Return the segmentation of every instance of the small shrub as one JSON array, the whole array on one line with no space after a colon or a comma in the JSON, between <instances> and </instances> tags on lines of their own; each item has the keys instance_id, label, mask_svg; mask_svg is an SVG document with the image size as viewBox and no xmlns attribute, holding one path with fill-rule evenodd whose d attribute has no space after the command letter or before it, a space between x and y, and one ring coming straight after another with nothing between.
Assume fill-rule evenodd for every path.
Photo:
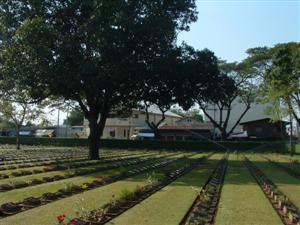
<instances>
[{"instance_id":1,"label":"small shrub","mask_svg":"<svg viewBox=\"0 0 300 225\"><path fill-rule=\"evenodd\" d=\"M123 188L125 189L122 189L120 193L120 198L118 199L122 200L126 200L124 201L132 199L134 196L134 192L127 189L127 188Z\"/></svg>"},{"instance_id":2,"label":"small shrub","mask_svg":"<svg viewBox=\"0 0 300 225\"><path fill-rule=\"evenodd\" d=\"M153 185L157 183L158 183L158 179L154 170L152 173L147 175L147 183L151 185Z\"/></svg>"}]
</instances>

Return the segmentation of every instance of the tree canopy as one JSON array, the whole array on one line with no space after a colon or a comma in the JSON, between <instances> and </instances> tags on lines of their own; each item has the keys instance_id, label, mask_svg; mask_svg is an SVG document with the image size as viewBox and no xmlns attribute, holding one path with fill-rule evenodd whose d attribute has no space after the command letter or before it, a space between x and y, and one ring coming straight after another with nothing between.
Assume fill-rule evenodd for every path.
<instances>
[{"instance_id":1,"label":"tree canopy","mask_svg":"<svg viewBox=\"0 0 300 225\"><path fill-rule=\"evenodd\" d=\"M290 42L292 43L278 44L273 47L269 48L266 47L249 49L248 52L250 55L247 61L256 69L257 73L261 75L260 92L263 102L269 102L272 106L269 111L275 120L280 119L292 113L299 124L300 122L300 118L299 114L300 106L300 85L299 81L300 75L300 43Z\"/></svg>"},{"instance_id":2,"label":"tree canopy","mask_svg":"<svg viewBox=\"0 0 300 225\"><path fill-rule=\"evenodd\" d=\"M62 97L67 100L74 100L78 102L85 116L89 120L90 132L90 157L94 159L98 158L99 141L109 112L115 108L130 107L136 103L136 88L146 71L152 68L154 59L163 56L166 51L174 46L178 31L189 29L189 24L197 19L195 0L178 0L174 1L154 0L129 1L125 0L110 1L102 0L90 0L54 1L48 0L36 1L18 0L14 1L6 0L0 0L0 41L1 49L5 49L2 56L4 77L10 77L28 88L30 96L37 100L51 96Z\"/></svg>"},{"instance_id":3,"label":"tree canopy","mask_svg":"<svg viewBox=\"0 0 300 225\"><path fill-rule=\"evenodd\" d=\"M208 50L205 52L196 52L198 57L194 57L194 65L196 72L186 80L185 84L183 85L185 93L185 98L189 99L188 102L197 103L205 115L219 131L223 139L226 139L233 131L250 108L251 104L254 102L255 86L251 81L256 75L251 67L244 62L240 63L228 63L219 60L212 54L214 53L207 54ZM245 105L245 107L240 115L236 118L232 127L228 130L228 125L232 109L235 101L239 101ZM214 110L218 111L217 119L210 115L209 110Z\"/></svg>"}]
</instances>

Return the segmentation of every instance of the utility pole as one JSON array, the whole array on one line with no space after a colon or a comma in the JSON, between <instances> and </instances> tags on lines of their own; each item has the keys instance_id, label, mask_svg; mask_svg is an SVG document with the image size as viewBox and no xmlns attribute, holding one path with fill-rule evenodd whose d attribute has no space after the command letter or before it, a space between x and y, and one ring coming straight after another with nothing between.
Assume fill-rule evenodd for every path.
<instances>
[{"instance_id":1,"label":"utility pole","mask_svg":"<svg viewBox=\"0 0 300 225\"><path fill-rule=\"evenodd\" d=\"M67 107L67 113L66 118L66 122L65 126L66 124L65 136L67 139L68 135L68 126L69 128L68 123L68 119L69 111L69 107Z\"/></svg>"},{"instance_id":2,"label":"utility pole","mask_svg":"<svg viewBox=\"0 0 300 225\"><path fill-rule=\"evenodd\" d=\"M57 124L57 132L56 136L58 137L59 132L59 128L60 116L60 110L58 107L58 111Z\"/></svg>"},{"instance_id":3,"label":"utility pole","mask_svg":"<svg viewBox=\"0 0 300 225\"><path fill-rule=\"evenodd\" d=\"M290 118L290 152L291 150L290 154L293 158L294 153L293 144L293 139L292 141L293 136L292 138L293 134L293 127L292 120L292 116L291 111L289 116Z\"/></svg>"}]
</instances>

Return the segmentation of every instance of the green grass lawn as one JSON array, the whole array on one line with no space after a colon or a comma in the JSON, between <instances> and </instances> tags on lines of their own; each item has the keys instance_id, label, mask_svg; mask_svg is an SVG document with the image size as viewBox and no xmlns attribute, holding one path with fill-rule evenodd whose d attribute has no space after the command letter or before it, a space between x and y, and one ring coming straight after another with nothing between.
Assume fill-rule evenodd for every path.
<instances>
[{"instance_id":1,"label":"green grass lawn","mask_svg":"<svg viewBox=\"0 0 300 225\"><path fill-rule=\"evenodd\" d=\"M223 155L219 153L214 155L201 165L143 201L139 204L125 212L108 223L108 225L178 225L197 196L201 188ZM282 225L281 220L248 170L243 163L242 155L231 154L228 168L217 213L215 225ZM98 208L111 201L113 195L120 196L121 191L125 189L132 191L138 186L148 185L148 177L162 178L167 172L174 171L186 164L186 160L179 160L168 165L139 175L61 199L53 202L0 220L0 225L56 225L56 215L65 214L70 218L76 217L76 211L86 210L90 211ZM171 158L181 157L185 155L189 158L197 159L209 154L209 152L194 155L192 152L179 152L175 155L170 155L171 152L158 152L139 150L135 151L105 151L109 159L132 153L132 157L159 157L153 161L144 162L139 164L90 174L42 184L0 193L0 205L4 203L21 201L28 196L40 197L43 193L56 191L70 184L81 185L86 182L91 182L98 176L109 176L116 175L123 171L148 165ZM290 176L284 171L266 160L262 156L266 157L289 167L290 156L270 153L254 154L246 154L251 161L267 175L279 188L282 192L286 194L295 205L300 209L300 181ZM24 180L38 179L46 176L63 175L68 170L61 170L0 180L0 184ZM75 168L82 170L108 165L112 162L99 162L99 164ZM19 170L32 170L38 168L44 168L45 166L26 168ZM76 162L57 163L63 165L76 165ZM0 173L9 173L17 170L1 171ZM122 161L132 161L129 158ZM58 153L64 149L58 149ZM42 150L43 154L48 150Z\"/></svg>"},{"instance_id":2,"label":"green grass lawn","mask_svg":"<svg viewBox=\"0 0 300 225\"><path fill-rule=\"evenodd\" d=\"M98 188L68 197L34 209L26 211L10 217L5 218L0 220L0 225L42 225L51 225L55 224L56 216L60 214L65 214L71 218L76 216L76 211L82 207L87 210L92 210L98 208L107 203L112 199L112 195L115 194L117 195L125 188L132 191L139 185L140 186L147 184L147 180L149 172L148 173L144 173L131 178L120 181ZM165 172L172 171L181 166L185 164L182 160L162 168L156 169L155 172L157 178L163 176ZM193 157L193 159L204 155L199 153L198 155Z\"/></svg>"},{"instance_id":3,"label":"green grass lawn","mask_svg":"<svg viewBox=\"0 0 300 225\"><path fill-rule=\"evenodd\" d=\"M281 225L282 223L278 215L269 202L256 182L242 162L235 155L231 155L226 175L221 197L217 213L216 221L215 225Z\"/></svg>"},{"instance_id":4,"label":"green grass lawn","mask_svg":"<svg viewBox=\"0 0 300 225\"><path fill-rule=\"evenodd\" d=\"M271 160L282 165L283 166L291 169L296 172L300 173L300 165L298 162L297 164L291 163L295 158L287 155L273 154L266 154L265 156L266 158Z\"/></svg>"},{"instance_id":5,"label":"green grass lawn","mask_svg":"<svg viewBox=\"0 0 300 225\"><path fill-rule=\"evenodd\" d=\"M105 155L104 154L105 158L100 156L100 160L107 160L119 157L125 157L129 156L132 157L136 157L140 155L151 155L156 154L152 152L140 151L136 151L135 153L123 152L120 153L116 152L112 152ZM34 163L22 163L20 164L14 164L4 165L0 166L0 168L6 168L9 166L14 166L18 167L17 169L13 169L5 170L0 171L0 174L9 174L12 172L20 170L26 170L31 171L34 169L42 169L46 167L53 166L51 165L39 166L23 168L19 168L20 165L29 165ZM91 162L94 160L86 160L86 158L82 157L81 159L77 158L70 158L72 161L60 163L59 162L52 165L59 165L66 166L71 165L78 164L83 161L86 162Z\"/></svg>"},{"instance_id":6,"label":"green grass lawn","mask_svg":"<svg viewBox=\"0 0 300 225\"><path fill-rule=\"evenodd\" d=\"M117 168L112 170L102 171L83 176L78 176L71 178L43 184L19 189L12 190L7 192L0 193L0 204L6 203L9 202L18 202L23 200L24 198L32 196L33 197L40 197L43 193L50 192L55 192L62 188L63 188L68 184L82 185L82 184L87 182L91 182L98 176L111 176L116 175L120 173L120 168ZM137 168L141 165L146 165L151 164L154 162L153 161L151 162L145 162L142 164L123 167L124 170L128 170L128 171L133 168ZM165 160L163 159L158 159L154 161L159 161Z\"/></svg>"},{"instance_id":7,"label":"green grass lawn","mask_svg":"<svg viewBox=\"0 0 300 225\"><path fill-rule=\"evenodd\" d=\"M213 156L208 160L208 164L202 165L185 175L144 201L113 220L107 224L112 225L174 225L180 222L198 194L198 192L209 176L217 162L222 156L218 154Z\"/></svg>"},{"instance_id":8,"label":"green grass lawn","mask_svg":"<svg viewBox=\"0 0 300 225\"><path fill-rule=\"evenodd\" d=\"M15 183L13 182L22 181L30 181L34 179L41 179L44 177L51 177L57 175L62 175L71 174L75 172L76 171L82 171L87 169L91 169L100 168L112 164L112 162L103 162L99 161L98 163L93 165L87 166L82 166L75 169L70 169L55 171L50 172L46 172L35 174L10 178L0 180L0 184ZM144 157L151 156L150 154L146 154L142 155L137 155L142 158ZM128 159L120 161L121 162L128 162L134 160L129 158ZM60 164L63 165L75 165L79 163L69 163L67 164ZM38 167L33 167L32 170L37 168Z\"/></svg>"},{"instance_id":9,"label":"green grass lawn","mask_svg":"<svg viewBox=\"0 0 300 225\"><path fill-rule=\"evenodd\" d=\"M288 196L289 199L299 208L300 208L300 180L295 178L291 176L283 170L274 165L258 155L249 155L249 159L259 168L265 173L268 178L272 180L283 193Z\"/></svg>"}]
</instances>

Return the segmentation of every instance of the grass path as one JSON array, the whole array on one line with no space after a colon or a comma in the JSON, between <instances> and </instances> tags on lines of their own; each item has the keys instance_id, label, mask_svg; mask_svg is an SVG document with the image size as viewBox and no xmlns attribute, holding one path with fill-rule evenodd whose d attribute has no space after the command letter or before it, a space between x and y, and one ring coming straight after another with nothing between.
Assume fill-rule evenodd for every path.
<instances>
[{"instance_id":1,"label":"grass path","mask_svg":"<svg viewBox=\"0 0 300 225\"><path fill-rule=\"evenodd\" d=\"M205 183L217 162L222 156L218 154L211 157L208 164L203 165L197 168L185 175L144 201L108 223L110 225L173 225L178 224L184 216L192 204L198 192L192 188L194 187L198 189Z\"/></svg>"},{"instance_id":2,"label":"grass path","mask_svg":"<svg viewBox=\"0 0 300 225\"><path fill-rule=\"evenodd\" d=\"M249 159L260 169L264 172L267 177L275 184L276 184L279 189L286 195L287 195L290 200L300 209L300 180L297 179L291 176L283 170L274 165L261 157L262 156L256 155L249 155Z\"/></svg>"},{"instance_id":3,"label":"grass path","mask_svg":"<svg viewBox=\"0 0 300 225\"><path fill-rule=\"evenodd\" d=\"M140 186L147 184L148 173L144 173L139 175L98 188L88 191L66 198L62 199L46 205L14 215L14 216L5 218L0 220L0 224L3 225L51 225L55 224L56 216L60 214L65 214L71 218L76 216L75 212L82 207L88 210L92 210L98 208L107 203L112 199L112 195L115 194L117 195L125 188L132 191L139 185ZM179 167L183 165L183 161L171 164L163 168L155 169L156 177L158 178L163 176L165 172L174 170ZM191 157L194 158L199 157L205 154L198 154L197 156Z\"/></svg>"},{"instance_id":4,"label":"grass path","mask_svg":"<svg viewBox=\"0 0 300 225\"><path fill-rule=\"evenodd\" d=\"M239 159L238 161L235 155L231 155L229 165L227 171L223 188L216 219L216 225L283 225L279 217L265 196L248 170Z\"/></svg>"}]
</instances>

